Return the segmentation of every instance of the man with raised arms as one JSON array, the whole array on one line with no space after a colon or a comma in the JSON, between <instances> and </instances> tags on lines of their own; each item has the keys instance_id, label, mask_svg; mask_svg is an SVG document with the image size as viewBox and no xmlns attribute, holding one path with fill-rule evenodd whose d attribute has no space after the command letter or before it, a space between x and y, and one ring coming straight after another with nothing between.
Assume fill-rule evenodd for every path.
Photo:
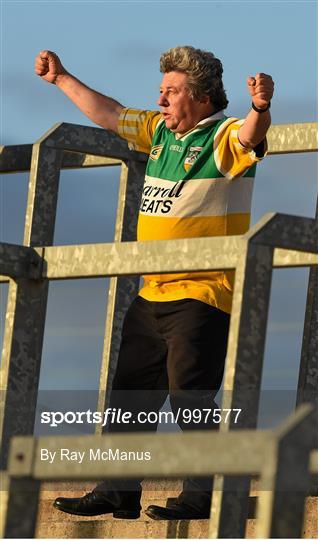
<instances>
[{"instance_id":1,"label":"man with raised arms","mask_svg":"<svg viewBox=\"0 0 318 540\"><path fill-rule=\"evenodd\" d=\"M160 57L160 68L163 75L158 102L159 110L148 111L125 107L113 99L91 89L67 72L56 53L43 50L36 58L35 71L42 79L55 85L66 94L85 115L98 125L117 134L128 141L130 148L149 153L138 223L137 240L152 240L245 234L249 227L252 190L256 164L266 153L266 133L270 125L270 104L274 85L271 77L261 72L246 80L252 105L245 119L227 118L223 112L228 103L222 81L222 63L211 53L188 46L169 49ZM195 411L214 410L216 406L214 398L221 385L225 361L234 278L233 272L232 271L146 275L139 294L128 309L123 326L122 339L112 393L110 407L131 411L134 422L127 424L110 424L109 432L155 431L158 424L150 422L137 425L138 412L159 411L169 394L171 407L182 430L216 428L211 416L202 415L202 421L194 421ZM80 498L57 498L54 506L64 512L87 516L110 513L115 517L136 518L140 515L141 479L104 481L91 492ZM165 509L152 504L145 512L154 519L200 519L210 517L212 479L195 477L184 479L183 489L176 502Z\"/></svg>"}]
</instances>

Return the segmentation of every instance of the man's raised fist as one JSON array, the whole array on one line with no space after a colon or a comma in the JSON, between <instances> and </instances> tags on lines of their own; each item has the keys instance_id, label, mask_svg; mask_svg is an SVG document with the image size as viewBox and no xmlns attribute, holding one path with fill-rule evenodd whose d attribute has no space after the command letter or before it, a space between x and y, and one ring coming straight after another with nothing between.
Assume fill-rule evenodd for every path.
<instances>
[{"instance_id":1,"label":"man's raised fist","mask_svg":"<svg viewBox=\"0 0 318 540\"><path fill-rule=\"evenodd\" d=\"M271 76L263 73L257 73L255 77L247 77L247 86L253 102L256 107L261 109L266 108L271 99L273 95L274 87L274 83Z\"/></svg>"},{"instance_id":2,"label":"man's raised fist","mask_svg":"<svg viewBox=\"0 0 318 540\"><path fill-rule=\"evenodd\" d=\"M50 83L55 84L58 76L63 75L67 73L65 69L61 63L59 58L54 52L45 50L39 53L36 58L35 63L35 73L45 80Z\"/></svg>"}]
</instances>

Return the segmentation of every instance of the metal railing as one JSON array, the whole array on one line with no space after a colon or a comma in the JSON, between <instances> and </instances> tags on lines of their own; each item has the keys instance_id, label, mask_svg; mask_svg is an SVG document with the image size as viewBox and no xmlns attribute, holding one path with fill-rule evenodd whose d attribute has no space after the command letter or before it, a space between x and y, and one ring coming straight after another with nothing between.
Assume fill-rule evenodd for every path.
<instances>
[{"instance_id":1,"label":"metal railing","mask_svg":"<svg viewBox=\"0 0 318 540\"><path fill-rule=\"evenodd\" d=\"M235 286L225 376L222 408L242 408L246 414L236 423L222 423L219 441L224 435L223 448L229 449L225 436L232 436L231 430L255 429L257 422L272 267L311 266L310 272L303 343L299 375L297 404L316 401L318 393L318 220L281 214L268 214L244 236L238 236L135 243L136 223L147 155L129 151L123 140L101 129L61 124L51 130L33 146L32 157L30 144L19 147L4 147L2 173L31 169L23 246L0 244L0 270L2 282L10 278L1 373L2 469L6 469L9 443L14 435L32 436L35 416L49 280L83 277L112 276L109 292L98 408L103 410L107 402L118 353L123 315L137 291L140 274L200 270L235 269ZM114 243L106 244L70 246L52 246L60 169L66 167L115 165L121 164L120 190ZM210 529L210 537L244 537L251 470L244 469L238 459L235 474L220 466L215 477ZM314 151L318 150L316 124L310 123L272 127L269 132L269 154ZM280 519L278 514L284 515L285 498L265 523ZM298 433L295 445L293 437L289 437L288 452L302 440ZM286 517L284 531L292 531L292 519ZM154 438L154 445L160 447L163 434ZM177 442L177 435L172 435L170 450ZM15 481L13 477L10 492L14 492ZM273 458L272 467L282 462ZM266 506L276 508L272 496L271 503ZM195 448L196 433L190 447ZM242 432L237 439L246 437L246 432ZM234 493L236 498L235 509L232 503ZM156 475L155 469L150 470L151 475ZM313 449L318 442L312 442Z\"/></svg>"},{"instance_id":2,"label":"metal railing","mask_svg":"<svg viewBox=\"0 0 318 540\"><path fill-rule=\"evenodd\" d=\"M318 408L308 404L300 407L280 428L273 430L242 430L225 433L210 433L202 432L178 434L159 434L155 437L151 434L134 434L70 437L14 437L8 467L9 489L8 512L4 534L6 538L25 538L34 536L41 482L47 480L71 479L75 481L86 479L125 477L129 478L142 476L155 477L164 474L165 478L187 475L207 475L224 473L229 478L239 475L257 475L261 480L256 512L257 523L256 538L301 538L305 498L310 486L310 474L318 473L318 451L312 452L318 445ZM89 453L98 447L101 452L118 451L135 452L146 451L153 457L150 461L114 461L92 460ZM62 449L72 448L72 452L80 452L85 455L81 464L57 459L52 463L42 460L42 448L49 452L61 454ZM214 528L210 527L210 537L215 539ZM28 517L21 521L21 515Z\"/></svg>"}]
</instances>

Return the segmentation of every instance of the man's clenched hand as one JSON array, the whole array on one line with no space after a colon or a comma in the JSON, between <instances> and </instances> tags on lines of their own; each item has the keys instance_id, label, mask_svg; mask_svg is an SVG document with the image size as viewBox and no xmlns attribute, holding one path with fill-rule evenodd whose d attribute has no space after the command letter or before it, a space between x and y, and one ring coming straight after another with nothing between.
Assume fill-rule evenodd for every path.
<instances>
[{"instance_id":1,"label":"man's clenched hand","mask_svg":"<svg viewBox=\"0 0 318 540\"><path fill-rule=\"evenodd\" d=\"M54 52L45 50L39 53L36 58L35 63L35 73L45 80L50 83L55 84L58 76L66 74L67 72L61 63L59 58Z\"/></svg>"},{"instance_id":2,"label":"man's clenched hand","mask_svg":"<svg viewBox=\"0 0 318 540\"><path fill-rule=\"evenodd\" d=\"M251 77L251 76L247 78L247 86L253 102L256 107L261 109L266 108L271 99L273 95L274 87L274 83L271 76L263 73L257 73L255 77Z\"/></svg>"},{"instance_id":3,"label":"man's clenched hand","mask_svg":"<svg viewBox=\"0 0 318 540\"><path fill-rule=\"evenodd\" d=\"M113 132L118 134L118 127L119 117L124 107L119 102L92 89L87 86L64 68L58 56L53 51L44 50L39 53L35 61L35 73L47 82L54 84L93 122L98 125Z\"/></svg>"}]
</instances>

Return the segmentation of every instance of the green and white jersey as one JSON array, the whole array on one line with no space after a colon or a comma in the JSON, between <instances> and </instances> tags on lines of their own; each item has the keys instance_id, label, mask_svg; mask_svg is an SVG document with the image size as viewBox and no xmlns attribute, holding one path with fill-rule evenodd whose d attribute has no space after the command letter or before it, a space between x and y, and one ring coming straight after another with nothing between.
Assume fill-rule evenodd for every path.
<instances>
[{"instance_id":1,"label":"green and white jersey","mask_svg":"<svg viewBox=\"0 0 318 540\"><path fill-rule=\"evenodd\" d=\"M238 139L238 130L244 121L233 118L226 118L222 113L218 113L198 123L196 127L185 134L176 134L167 129L160 113L130 109L124 109L121 114L119 124L119 134L129 142L131 147L149 153L139 215L137 236L138 240L170 239L244 234L249 227L251 202L256 163L260 158L254 152L242 146ZM195 298L230 313L234 272L193 272L189 273L153 275L144 277L144 285L139 294L148 300L157 301L166 301L187 298Z\"/></svg>"}]
</instances>

